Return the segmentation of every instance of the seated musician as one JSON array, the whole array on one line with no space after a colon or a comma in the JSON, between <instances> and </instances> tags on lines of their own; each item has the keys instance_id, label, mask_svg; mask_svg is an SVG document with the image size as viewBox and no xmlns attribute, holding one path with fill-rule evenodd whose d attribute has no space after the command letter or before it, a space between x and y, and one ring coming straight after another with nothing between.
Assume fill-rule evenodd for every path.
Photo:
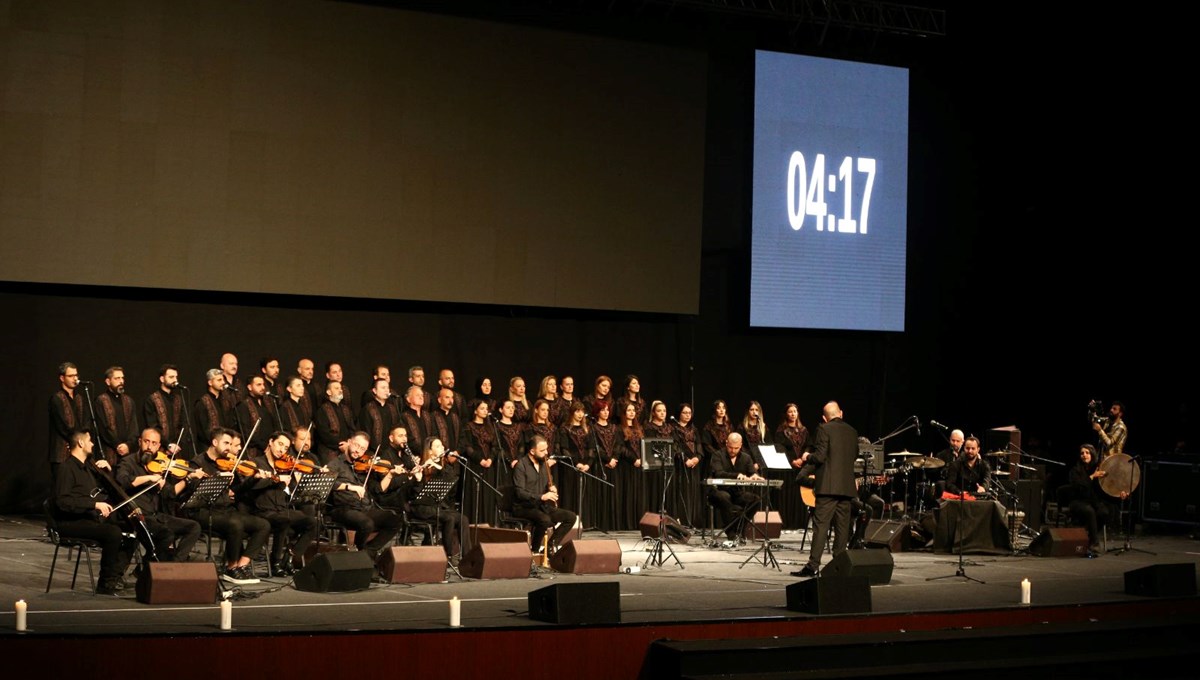
<instances>
[{"instance_id":1,"label":"seated musician","mask_svg":"<svg viewBox=\"0 0 1200 680\"><path fill-rule=\"evenodd\" d=\"M515 496L512 512L514 516L529 520L532 524L531 542L537 552L542 552L542 542L546 532L555 527L550 539L548 553L553 552L574 526L577 514L558 506L559 495L550 475L548 458L550 445L541 435L535 435L529 440L527 454L519 460L513 471L513 492Z\"/></svg>"},{"instance_id":2,"label":"seated musician","mask_svg":"<svg viewBox=\"0 0 1200 680\"><path fill-rule=\"evenodd\" d=\"M119 510L115 513L103 492L95 494L102 487L92 475L90 458L95 446L88 431L74 431L68 436L69 448L68 457L58 467L54 481L54 493L51 504L51 512L57 522L59 535L63 537L93 540L100 544L102 552L97 594L116 595L124 586L122 577L133 553L135 542L125 539L117 517L128 515ZM99 460L94 464L102 469L111 470L105 460Z\"/></svg>"},{"instance_id":3,"label":"seated musician","mask_svg":"<svg viewBox=\"0 0 1200 680\"><path fill-rule=\"evenodd\" d=\"M1057 499L1061 508L1064 504L1068 507L1073 525L1085 527L1088 533L1090 549L1094 553L1100 550L1099 528L1107 522L1109 511L1098 481L1107 474L1099 466L1098 454L1094 446L1087 444L1080 446L1078 462L1069 470L1069 483L1058 490Z\"/></svg>"},{"instance_id":4,"label":"seated musician","mask_svg":"<svg viewBox=\"0 0 1200 680\"><path fill-rule=\"evenodd\" d=\"M851 515L853 523L853 530L850 542L850 548L865 548L865 536L870 520L882 518L887 503L873 491L873 484L864 484L864 478L856 476L855 481L858 492L856 496L851 498ZM797 472L798 484L806 490L812 490L815 486L816 465L806 461ZM815 507L815 491L807 491L806 505ZM880 476L875 483L885 482L887 478ZM802 496L806 495L802 490Z\"/></svg>"},{"instance_id":5,"label":"seated musician","mask_svg":"<svg viewBox=\"0 0 1200 680\"><path fill-rule=\"evenodd\" d=\"M947 493L958 495L964 490L969 495L986 493L991 474L989 465L980 455L980 441L974 435L964 439L963 454L949 466L945 480Z\"/></svg>"},{"instance_id":6,"label":"seated musician","mask_svg":"<svg viewBox=\"0 0 1200 680\"><path fill-rule=\"evenodd\" d=\"M741 541L739 517L745 522L752 522L754 514L761 502L761 496L747 489L754 487L731 486L727 487L712 486L708 490L708 502L719 510L726 534L730 541ZM711 478L766 481L756 473L754 461L750 455L742 451L743 436L736 432L732 432L726 437L724 450L714 453L710 460L710 474Z\"/></svg>"},{"instance_id":7,"label":"seated musician","mask_svg":"<svg viewBox=\"0 0 1200 680\"><path fill-rule=\"evenodd\" d=\"M241 511L235 506L235 489L243 483L244 477L232 469L226 471L221 465L229 466L237 460L234 453L235 441L240 442L240 436L229 428L217 427L210 434L210 445L200 457L197 465L206 477L221 477L228 481L228 490L214 498L211 504L191 508L185 511L186 516L198 522L203 530L210 531L225 540L225 567L221 579L239 585L255 584L260 581L252 574L251 559L261 551L269 537L270 525L266 520ZM189 499L196 487L195 480L189 480L187 495Z\"/></svg>"},{"instance_id":8,"label":"seated musician","mask_svg":"<svg viewBox=\"0 0 1200 680\"><path fill-rule=\"evenodd\" d=\"M367 433L358 430L349 440L345 453L331 460L328 465L337 478L329 500L331 518L355 533L354 542L356 549L366 551L374 561L399 530L403 519L395 512L378 506L375 499L387 492L393 482L395 475L376 473L370 465L373 455L368 452L370 439Z\"/></svg>"},{"instance_id":9,"label":"seated musician","mask_svg":"<svg viewBox=\"0 0 1200 680\"><path fill-rule=\"evenodd\" d=\"M451 495L447 495L438 501L429 496L421 496L428 483L435 480L450 482L452 490L460 473L457 466L443 459L447 452L441 440L436 437L430 437L425 440L421 457L421 466L414 472L415 482L409 489L410 509L413 516L422 520L439 522L443 548L447 556L456 559L461 556L461 532L465 524L463 516L454 506ZM433 544L433 536L428 536L425 545Z\"/></svg>"},{"instance_id":10,"label":"seated musician","mask_svg":"<svg viewBox=\"0 0 1200 680\"><path fill-rule=\"evenodd\" d=\"M303 555L318 533L320 526L310 503L303 507L292 504L291 493L298 481L293 473L294 461L288 454L291 444L291 438L284 432L277 431L269 435L262 454L253 458L258 469L254 476L241 485L238 492L239 501L249 508L252 514L269 522L272 536L271 567L273 575L288 576L296 572L294 555Z\"/></svg>"},{"instance_id":11,"label":"seated musician","mask_svg":"<svg viewBox=\"0 0 1200 680\"><path fill-rule=\"evenodd\" d=\"M191 550L199 538L202 530L199 523L191 519L174 515L168 510L187 487L188 478L197 479L204 474L198 470L186 472L183 477L171 476L168 471L153 472L147 468L156 462L165 466L165 461L157 460L161 444L161 435L156 428L147 427L143 430L138 440L139 455L122 457L117 467L116 480L130 497L137 495L134 501L141 510L152 539L152 549L157 559L163 561L189 561ZM147 485L157 486L157 490L146 490Z\"/></svg>"}]
</instances>

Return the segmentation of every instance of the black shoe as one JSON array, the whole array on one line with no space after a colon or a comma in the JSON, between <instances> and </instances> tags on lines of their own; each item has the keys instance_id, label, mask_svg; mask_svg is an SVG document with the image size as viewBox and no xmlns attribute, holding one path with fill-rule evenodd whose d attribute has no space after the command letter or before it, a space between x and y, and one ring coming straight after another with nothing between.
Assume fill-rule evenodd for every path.
<instances>
[{"instance_id":1,"label":"black shoe","mask_svg":"<svg viewBox=\"0 0 1200 680\"><path fill-rule=\"evenodd\" d=\"M96 594L101 595L118 596L121 590L123 590L124 586L120 579L106 579L99 584L96 589Z\"/></svg>"},{"instance_id":2,"label":"black shoe","mask_svg":"<svg viewBox=\"0 0 1200 680\"><path fill-rule=\"evenodd\" d=\"M789 573L792 576L802 578L807 578L816 577L818 574L817 570L807 565L800 570Z\"/></svg>"}]
</instances>

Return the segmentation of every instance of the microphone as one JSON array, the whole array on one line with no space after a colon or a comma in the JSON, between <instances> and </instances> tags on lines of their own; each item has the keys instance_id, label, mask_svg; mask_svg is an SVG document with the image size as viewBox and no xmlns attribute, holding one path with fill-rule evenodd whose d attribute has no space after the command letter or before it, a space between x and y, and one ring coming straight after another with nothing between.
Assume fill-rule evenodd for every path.
<instances>
[{"instance_id":1,"label":"microphone","mask_svg":"<svg viewBox=\"0 0 1200 680\"><path fill-rule=\"evenodd\" d=\"M563 460L570 461L572 460L571 456L567 455L554 455L549 457L554 460Z\"/></svg>"},{"instance_id":2,"label":"microphone","mask_svg":"<svg viewBox=\"0 0 1200 680\"><path fill-rule=\"evenodd\" d=\"M913 418L916 424L916 428L918 436L921 436L921 424L919 418L915 415L914 414Z\"/></svg>"},{"instance_id":3,"label":"microphone","mask_svg":"<svg viewBox=\"0 0 1200 680\"><path fill-rule=\"evenodd\" d=\"M179 383L176 383L170 386L173 389L188 389L186 386Z\"/></svg>"},{"instance_id":4,"label":"microphone","mask_svg":"<svg viewBox=\"0 0 1200 680\"><path fill-rule=\"evenodd\" d=\"M673 422L678 422L676 419L672 414L670 417L669 415L669 420L671 420Z\"/></svg>"},{"instance_id":5,"label":"microphone","mask_svg":"<svg viewBox=\"0 0 1200 680\"><path fill-rule=\"evenodd\" d=\"M94 385L93 381L91 381L83 380L78 383L79 385L84 386L92 386Z\"/></svg>"},{"instance_id":6,"label":"microphone","mask_svg":"<svg viewBox=\"0 0 1200 680\"><path fill-rule=\"evenodd\" d=\"M935 420L930 420L929 423L944 430L948 430L949 429L946 425L942 424Z\"/></svg>"}]
</instances>

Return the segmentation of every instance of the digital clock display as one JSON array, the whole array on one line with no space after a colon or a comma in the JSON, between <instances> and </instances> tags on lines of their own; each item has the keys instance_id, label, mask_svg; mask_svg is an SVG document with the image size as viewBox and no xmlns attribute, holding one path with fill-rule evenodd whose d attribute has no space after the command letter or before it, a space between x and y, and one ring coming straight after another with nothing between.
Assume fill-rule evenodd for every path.
<instances>
[{"instance_id":1,"label":"digital clock display","mask_svg":"<svg viewBox=\"0 0 1200 680\"><path fill-rule=\"evenodd\" d=\"M907 225L908 73L906 69L762 51L756 53L751 268L751 326L824 329L904 331Z\"/></svg>"}]
</instances>

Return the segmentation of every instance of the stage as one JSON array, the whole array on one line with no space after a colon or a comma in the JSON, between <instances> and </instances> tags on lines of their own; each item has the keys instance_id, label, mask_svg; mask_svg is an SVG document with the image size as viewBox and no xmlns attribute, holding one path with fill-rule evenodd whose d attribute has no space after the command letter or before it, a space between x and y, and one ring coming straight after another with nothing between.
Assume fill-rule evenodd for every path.
<instances>
[{"instance_id":1,"label":"stage","mask_svg":"<svg viewBox=\"0 0 1200 680\"><path fill-rule=\"evenodd\" d=\"M220 611L217 604L145 605L134 599L133 578L121 597L91 596L84 565L74 591L70 589L72 564L61 553L52 589L44 593L53 550L37 517L5 517L0 520L0 595L5 603L0 614L0 637L6 650L36 650L50 667L67 667L77 659L56 651L64 638L80 650L111 643L113 637L144 636L149 649L163 649L154 639L186 640L187 648L215 653L218 666L230 662L226 655L260 647L272 658L293 648L347 648L333 658L376 665L379 655L406 655L414 668L457 669L465 677L495 677L494 666L536 651L535 641L545 641L559 667L567 659L587 659L566 677L662 677L663 650L651 651L654 640L704 640L708 651L741 641L762 650L761 639L802 641L867 638L875 645L914 636L979 635L1077 635L1112 630L1142 629L1150 639L1165 640L1156 626L1169 622L1173 630L1193 630L1200 618L1197 597L1150 597L1126 594L1124 573L1147 566L1200 562L1200 543L1183 533L1134 535L1130 551L1104 553L1094 558L1032 556L1023 552L1030 540L1020 537L1012 554L966 554L961 573L958 555L918 550L892 553L888 583L869 587L869 610L837 616L787 609L787 586L800 580L788 574L804 565L800 532L784 532L770 547L779 569L771 565L760 541L732 548L710 547L697 535L687 545L673 544L662 565L648 564L650 542L633 533L609 534L587 531L582 540L616 540L621 550L620 573L574 575L550 571L523 578L472 581L449 572L445 582L408 585L374 582L367 590L345 593L299 591L286 579L264 579L233 594L232 631L219 631ZM568 625L532 620L528 614L528 593L559 584L618 583L620 624ZM26 601L28 633L15 634L13 602ZM449 626L449 600L457 597L461 607L461 628ZM338 668L336 661L306 658L302 668ZM987 656L969 652L976 670L990 666ZM1021 605L1022 580L1030 581L1031 604ZM1111 536L1107 548L1122 548L1124 539ZM1179 653L1194 657L1196 652L1180 646ZM437 662L417 652L430 649ZM540 669L522 675L542 678ZM1100 646L1094 654L1113 653Z\"/></svg>"}]
</instances>

